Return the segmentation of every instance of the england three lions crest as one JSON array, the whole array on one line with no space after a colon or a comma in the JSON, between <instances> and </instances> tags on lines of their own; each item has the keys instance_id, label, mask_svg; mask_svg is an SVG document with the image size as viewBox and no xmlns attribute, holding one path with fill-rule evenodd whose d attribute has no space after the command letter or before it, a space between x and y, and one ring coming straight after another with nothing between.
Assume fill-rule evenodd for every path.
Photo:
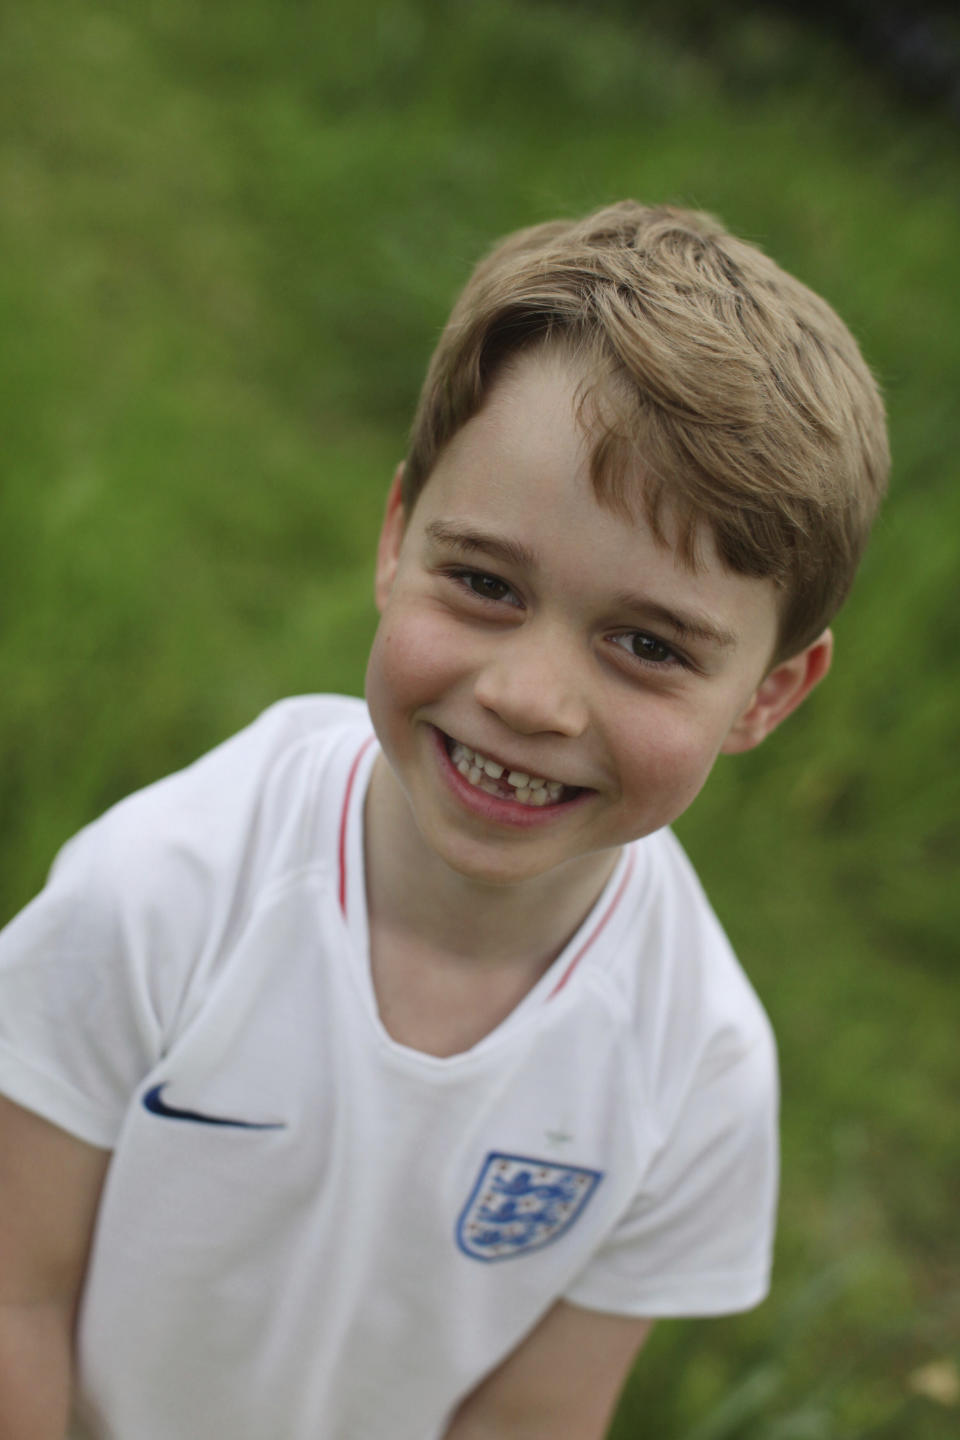
<instances>
[{"instance_id":1,"label":"england three lions crest","mask_svg":"<svg viewBox=\"0 0 960 1440\"><path fill-rule=\"evenodd\" d=\"M603 1173L578 1166L561 1165L529 1157L492 1152L487 1156L457 1225L457 1242L464 1252L477 1260L496 1261L526 1254L555 1241L577 1221L602 1178Z\"/></svg>"}]
</instances>

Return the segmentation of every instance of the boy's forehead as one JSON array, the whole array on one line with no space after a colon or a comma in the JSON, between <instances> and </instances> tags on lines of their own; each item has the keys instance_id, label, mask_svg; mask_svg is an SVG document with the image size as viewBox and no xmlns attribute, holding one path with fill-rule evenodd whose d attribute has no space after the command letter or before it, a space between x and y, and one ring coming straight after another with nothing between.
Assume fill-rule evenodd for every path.
<instances>
[{"instance_id":1,"label":"boy's forehead","mask_svg":"<svg viewBox=\"0 0 960 1440\"><path fill-rule=\"evenodd\" d=\"M552 566L561 554L567 562L565 573L593 594L647 594L653 589L683 601L682 609L707 611L730 604L747 627L779 630L780 596L772 581L734 572L722 557L709 524L683 513L660 478L651 495L642 453L626 445L619 454L598 456L597 447L608 437L616 386L609 407L595 366L557 346L514 357L494 384L483 407L450 439L413 509L414 530L428 526L433 541L457 533L462 555L514 558L526 568ZM596 485L598 458L608 459L616 468L616 485ZM719 618L712 628L719 634L738 629Z\"/></svg>"},{"instance_id":2,"label":"boy's forehead","mask_svg":"<svg viewBox=\"0 0 960 1440\"><path fill-rule=\"evenodd\" d=\"M652 521L655 537L666 551L685 552L683 559L694 570L715 551L709 525L685 521L661 479L657 485L657 504L652 506L642 443L627 438L619 414L623 381L586 356L554 342L513 356L488 390L483 406L454 433L441 455L425 488L432 486L438 473L457 469L462 486L475 486L478 498L486 502L499 477L509 476L511 486L522 486L530 460L561 473L575 465L583 474L583 496L595 507L633 525L644 527Z\"/></svg>"},{"instance_id":3,"label":"boy's forehead","mask_svg":"<svg viewBox=\"0 0 960 1440\"><path fill-rule=\"evenodd\" d=\"M581 517L628 533L635 530L638 542L651 537L660 548L693 573L722 563L709 524L684 516L661 481L656 486L656 505L650 503L649 473L637 448L625 444L618 448L606 388L586 362L555 346L516 356L490 390L486 403L448 442L425 488L444 510L449 497L463 517L460 528L483 528L488 515L511 511L527 489L549 495L550 508L542 517L544 524L570 506L571 493ZM594 472L605 463L616 472L618 484L597 486ZM576 485L563 487L562 480L575 474ZM466 525L472 513L477 521Z\"/></svg>"}]
</instances>

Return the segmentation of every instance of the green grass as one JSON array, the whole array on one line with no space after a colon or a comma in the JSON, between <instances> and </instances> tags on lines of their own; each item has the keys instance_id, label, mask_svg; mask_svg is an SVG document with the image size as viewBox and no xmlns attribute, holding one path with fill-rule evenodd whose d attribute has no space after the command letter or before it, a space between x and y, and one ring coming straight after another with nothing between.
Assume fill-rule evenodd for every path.
<instances>
[{"instance_id":1,"label":"green grass","mask_svg":"<svg viewBox=\"0 0 960 1440\"><path fill-rule=\"evenodd\" d=\"M0 496L0 919L30 897L60 842L115 798L191 758L285 692L360 688L374 614L369 596L372 538L428 355L451 298L480 250L508 228L629 194L711 208L829 297L850 322L887 389L895 459L894 491L853 597L838 625L838 662L831 680L766 748L722 765L680 830L780 1034L784 1079L784 1189L775 1294L757 1313L734 1320L661 1326L628 1389L612 1434L620 1440L940 1440L956 1433L958 1410L915 1393L910 1375L960 1347L960 1285L954 1232L960 1154L951 1099L958 1093L955 981L960 810L957 770L960 295L960 144L937 117L905 111L836 47L760 10L731 16L702 43L622 7L490 0L469 4L360 0L333 15L328 7L36 0L4 11L0 49L0 387L4 472Z\"/></svg>"}]
</instances>

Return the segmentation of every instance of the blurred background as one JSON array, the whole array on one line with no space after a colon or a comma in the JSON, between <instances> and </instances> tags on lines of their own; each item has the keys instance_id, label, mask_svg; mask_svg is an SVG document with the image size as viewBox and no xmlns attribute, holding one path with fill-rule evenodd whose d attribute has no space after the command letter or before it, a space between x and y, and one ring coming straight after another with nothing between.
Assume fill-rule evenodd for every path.
<instances>
[{"instance_id":1,"label":"blurred background","mask_svg":"<svg viewBox=\"0 0 960 1440\"><path fill-rule=\"evenodd\" d=\"M399 457L425 364L453 296L479 254L503 231L626 196L710 209L826 296L849 322L887 392L895 462L893 493L852 600L838 623L835 673L766 748L722 764L679 830L780 1034L784 1091L783 1213L773 1298L748 1317L660 1326L629 1385L611 1434L617 1440L945 1440L960 1433L960 1161L956 976L960 838L958 659L960 655L960 21L954 6L600 0L359 0L278 5L268 0L1 0L0 22L0 922L30 898L63 840L121 795L187 762L286 693L360 689L372 627L371 558L385 487Z\"/></svg>"}]
</instances>

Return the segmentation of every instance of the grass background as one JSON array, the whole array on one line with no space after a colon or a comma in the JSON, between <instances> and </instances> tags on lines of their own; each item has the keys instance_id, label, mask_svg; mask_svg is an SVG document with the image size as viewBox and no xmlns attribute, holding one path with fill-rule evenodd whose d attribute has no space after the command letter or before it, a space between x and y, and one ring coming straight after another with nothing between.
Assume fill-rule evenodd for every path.
<instances>
[{"instance_id":1,"label":"grass background","mask_svg":"<svg viewBox=\"0 0 960 1440\"><path fill-rule=\"evenodd\" d=\"M784 1078L784 1195L774 1296L755 1314L721 1321L661 1325L629 1384L611 1434L617 1440L944 1440L959 1433L960 1272L955 1238L960 1169L956 987L960 798L957 781L960 530L960 131L935 109L910 109L875 72L828 35L763 6L705 7L517 0L352 0L351 5L126 0L0 2L0 675L0 921L38 888L55 847L117 797L191 759L287 692L359 689L374 618L369 594L373 535L427 359L452 297L480 251L505 230L628 195L711 208L829 298L850 323L887 390L895 459L894 491L851 602L839 622L836 672L767 748L722 764L680 830L779 1032Z\"/></svg>"}]
</instances>

